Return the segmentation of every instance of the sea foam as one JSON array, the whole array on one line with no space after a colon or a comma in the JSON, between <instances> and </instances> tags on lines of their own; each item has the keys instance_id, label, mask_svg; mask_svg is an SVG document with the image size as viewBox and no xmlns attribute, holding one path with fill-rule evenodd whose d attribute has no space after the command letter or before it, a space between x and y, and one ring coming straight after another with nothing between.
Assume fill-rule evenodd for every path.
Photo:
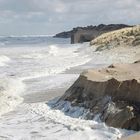
<instances>
[{"instance_id":1,"label":"sea foam","mask_svg":"<svg viewBox=\"0 0 140 140\"><path fill-rule=\"evenodd\" d=\"M0 81L0 115L1 115L8 112L12 110L19 104L23 101L23 98L18 95L24 91L24 84L19 80L17 79L13 80L15 79L5 78L1 78Z\"/></svg>"},{"instance_id":2,"label":"sea foam","mask_svg":"<svg viewBox=\"0 0 140 140\"><path fill-rule=\"evenodd\" d=\"M0 114L3 114L14 109L17 105L17 107L14 111L4 115L0 119L0 138L4 138L10 140L19 140L24 139L29 140L33 139L52 140L56 139L57 140L69 140L67 139L73 140L77 139L84 140L98 139L103 140L108 140L112 139L115 140L123 135L123 130L107 127L104 123L98 122L96 118L96 120L84 120L84 115L89 112L83 108L76 107L72 107L69 102L62 102L55 108L49 103L45 104L47 98L46 94L50 94L48 91L55 88L55 92L62 92L57 89L60 88L64 88L64 86L70 86L74 80L79 75L73 75L71 72L68 76L64 71L68 69L78 66L83 69L82 65L88 62L85 68L93 67L96 64L108 63L112 63L112 53L106 55L95 53L87 44L79 45L81 44L67 45L57 45L53 44L50 45L46 44L42 46L38 44L34 46L32 44L36 42L42 42L44 38L38 39L39 41L34 40L34 38L19 38L6 38L11 41L6 45L10 43L15 44L12 46L0 47L0 55L11 59L3 62L7 65L3 65L0 70ZM24 95L29 95L29 102L24 102L20 104L23 100ZM35 96L40 98L44 100L36 100ZM22 45L18 46L20 42ZM3 74L6 77L2 77Z\"/></svg>"},{"instance_id":3,"label":"sea foam","mask_svg":"<svg viewBox=\"0 0 140 140\"><path fill-rule=\"evenodd\" d=\"M10 58L4 55L0 55L0 66L5 66L6 64L6 62L10 61Z\"/></svg>"}]
</instances>

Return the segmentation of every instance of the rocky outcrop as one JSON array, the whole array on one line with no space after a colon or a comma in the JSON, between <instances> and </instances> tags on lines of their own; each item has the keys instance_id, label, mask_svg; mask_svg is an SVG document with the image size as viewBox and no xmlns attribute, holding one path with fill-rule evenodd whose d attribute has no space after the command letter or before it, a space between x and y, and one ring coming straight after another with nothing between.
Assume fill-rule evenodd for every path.
<instances>
[{"instance_id":1,"label":"rocky outcrop","mask_svg":"<svg viewBox=\"0 0 140 140\"><path fill-rule=\"evenodd\" d=\"M73 31L67 31L59 33L54 36L56 38L70 38Z\"/></svg>"},{"instance_id":2,"label":"rocky outcrop","mask_svg":"<svg viewBox=\"0 0 140 140\"><path fill-rule=\"evenodd\" d=\"M110 49L114 47L122 46L126 47L127 46L136 46L140 45L140 27L139 25L137 26L131 27L114 31L107 33L104 34L100 36L95 39L94 39L90 42L91 46L96 47L96 50L99 51L107 49Z\"/></svg>"},{"instance_id":3,"label":"rocky outcrop","mask_svg":"<svg viewBox=\"0 0 140 140\"><path fill-rule=\"evenodd\" d=\"M74 30L69 31L56 34L54 37L63 38L71 38L71 42L72 44L77 43L79 43L88 42L102 34L108 32L120 29L127 27L131 27L129 25L119 24L111 24L107 25L103 24L101 24L97 26L78 27L72 29Z\"/></svg>"},{"instance_id":4,"label":"rocky outcrop","mask_svg":"<svg viewBox=\"0 0 140 140\"><path fill-rule=\"evenodd\" d=\"M136 63L132 64L124 64L112 65L107 68L95 70L89 70L81 74L79 78L76 81L66 92L60 99L60 101L62 100L71 102L72 106L78 106L83 107L90 110L90 114L89 114L85 117L88 119L92 119L97 115L99 115L100 119L110 126L135 130L140 130L140 63L138 60Z\"/></svg>"}]
</instances>

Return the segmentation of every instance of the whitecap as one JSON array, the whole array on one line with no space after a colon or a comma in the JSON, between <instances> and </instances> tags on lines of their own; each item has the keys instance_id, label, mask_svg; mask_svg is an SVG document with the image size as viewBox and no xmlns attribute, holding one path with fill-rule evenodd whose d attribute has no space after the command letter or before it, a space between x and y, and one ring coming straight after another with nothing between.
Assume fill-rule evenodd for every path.
<instances>
[{"instance_id":1,"label":"whitecap","mask_svg":"<svg viewBox=\"0 0 140 140\"><path fill-rule=\"evenodd\" d=\"M0 58L0 66L5 66L7 62L11 61L10 60L10 58L4 55L1 55Z\"/></svg>"},{"instance_id":2,"label":"whitecap","mask_svg":"<svg viewBox=\"0 0 140 140\"><path fill-rule=\"evenodd\" d=\"M56 56L59 52L59 48L55 45L50 45L49 47L49 51L48 51L50 55Z\"/></svg>"},{"instance_id":3,"label":"whitecap","mask_svg":"<svg viewBox=\"0 0 140 140\"><path fill-rule=\"evenodd\" d=\"M24 88L24 84L20 80L16 79L5 78L1 78L0 81L0 115L1 115L10 111L11 111L18 105L23 101L23 98L18 95L23 92L25 87Z\"/></svg>"}]
</instances>

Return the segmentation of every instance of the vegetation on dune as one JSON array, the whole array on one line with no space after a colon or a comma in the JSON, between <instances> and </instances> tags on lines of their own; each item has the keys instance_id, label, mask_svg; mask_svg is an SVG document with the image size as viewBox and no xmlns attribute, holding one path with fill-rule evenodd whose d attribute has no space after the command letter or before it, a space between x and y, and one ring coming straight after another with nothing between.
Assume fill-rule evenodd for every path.
<instances>
[{"instance_id":1,"label":"vegetation on dune","mask_svg":"<svg viewBox=\"0 0 140 140\"><path fill-rule=\"evenodd\" d=\"M98 48L95 50L100 51L105 49L109 49L115 47L122 46L126 47L127 46L136 46L140 45L140 25L132 27L131 27L114 31L107 33L105 33L95 39L90 42L91 46L95 46Z\"/></svg>"}]
</instances>

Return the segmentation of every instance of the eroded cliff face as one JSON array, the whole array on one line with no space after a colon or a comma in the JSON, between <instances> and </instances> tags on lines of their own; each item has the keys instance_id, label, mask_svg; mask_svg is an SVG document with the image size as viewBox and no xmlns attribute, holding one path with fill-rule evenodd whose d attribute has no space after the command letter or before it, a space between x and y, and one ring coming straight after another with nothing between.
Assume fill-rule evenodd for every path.
<instances>
[{"instance_id":1,"label":"eroded cliff face","mask_svg":"<svg viewBox=\"0 0 140 140\"><path fill-rule=\"evenodd\" d=\"M136 46L140 45L140 25L137 25L137 26L126 28L114 31L107 33L105 33L95 39L93 39L90 43L91 46L96 47L96 50L99 51L107 49L111 49L111 48L123 46L123 47L132 46Z\"/></svg>"},{"instance_id":2,"label":"eroded cliff face","mask_svg":"<svg viewBox=\"0 0 140 140\"><path fill-rule=\"evenodd\" d=\"M88 119L92 119L97 115L99 115L100 119L110 126L135 130L140 130L140 72L140 63L138 60L135 64L131 64L112 65L107 68L95 70L89 70L86 72L82 73L78 79L76 81L66 92L60 99L61 100L70 101L73 106L78 106L83 107L87 109L90 109L90 113L85 117Z\"/></svg>"}]
</instances>

